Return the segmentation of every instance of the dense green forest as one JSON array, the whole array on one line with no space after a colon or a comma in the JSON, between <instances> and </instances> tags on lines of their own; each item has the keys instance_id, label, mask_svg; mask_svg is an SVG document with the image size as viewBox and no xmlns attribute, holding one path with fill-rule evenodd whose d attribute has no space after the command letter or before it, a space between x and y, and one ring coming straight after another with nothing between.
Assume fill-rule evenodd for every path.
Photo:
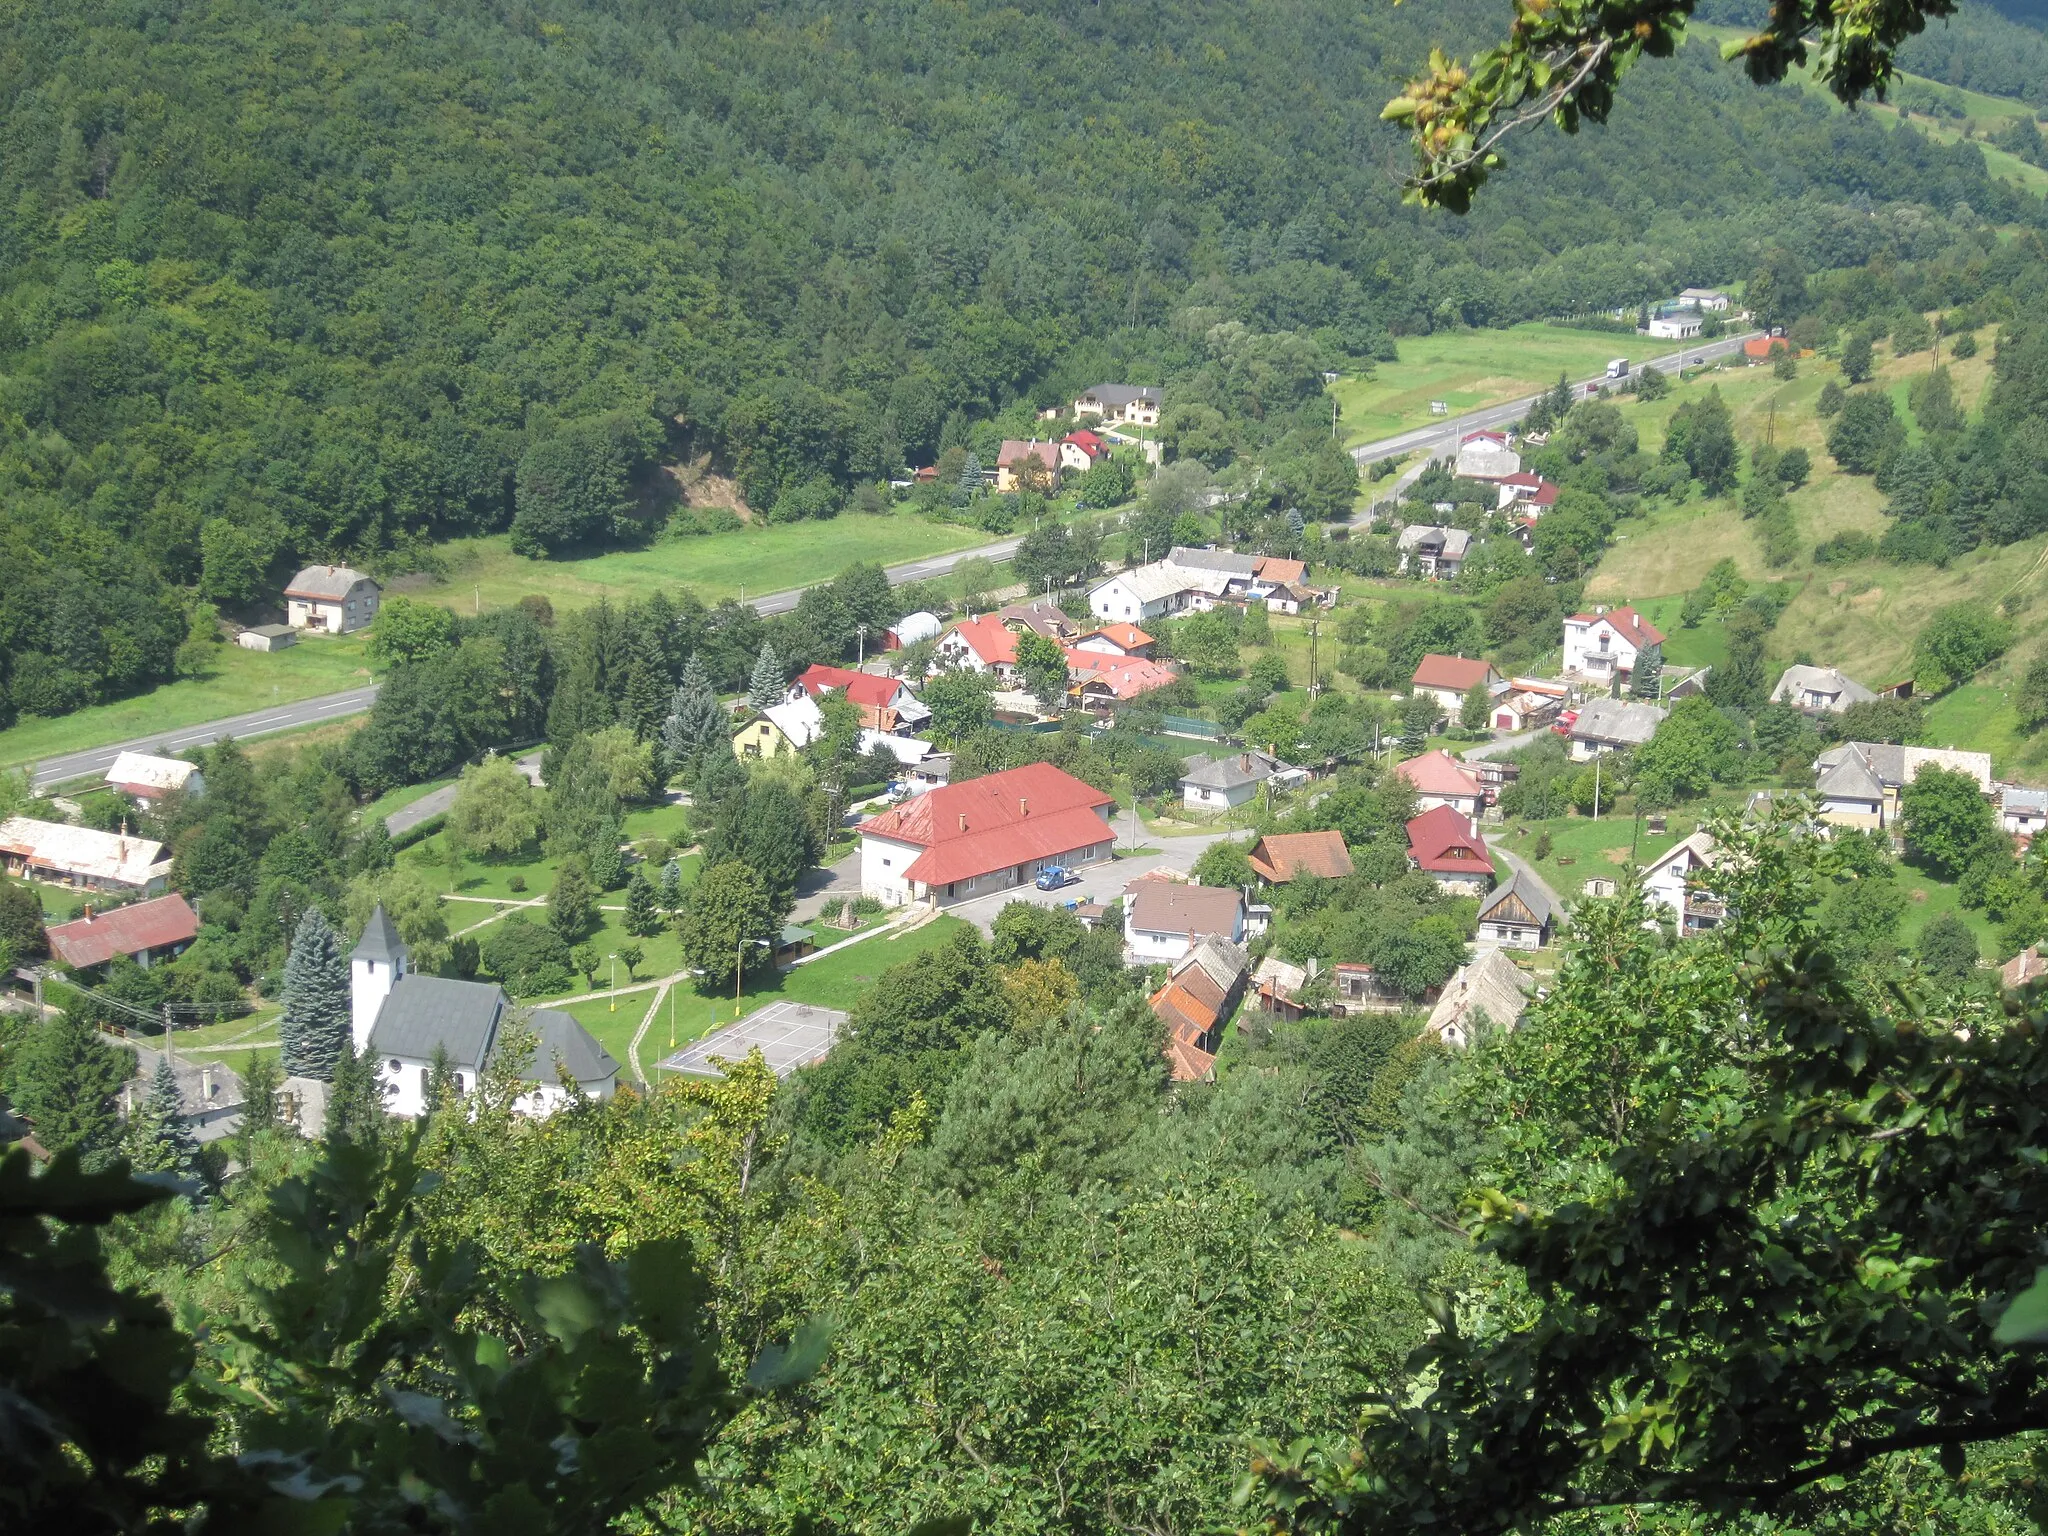
<instances>
[{"instance_id":1,"label":"dense green forest","mask_svg":"<svg viewBox=\"0 0 2048 1536\"><path fill-rule=\"evenodd\" d=\"M170 677L198 600L252 612L300 559L349 557L388 572L419 565L439 536L508 528L534 553L651 536L666 506L660 464L710 454L764 517L830 514L853 486L961 441L967 425L1021 399L1050 404L1105 376L1152 380L1219 419L1196 436L1210 457L1259 451L1319 396L1321 371L1390 355L1400 335L1614 305L1745 274L1778 245L1812 270L1930 254L1980 222L2039 224L2043 204L1987 176L1979 152L1827 109L1792 87L1758 92L1701 45L1639 72L1608 130L1528 140L1515 176L1463 221L1402 209L1380 102L1427 45L1483 31L1484 4L1360 11L1319 0L1269 8L894 6L847 16L818 6L362 5L348 12L246 0L229 4L96 3L24 14L0 42L6 111L0 157L0 552L13 576L0 598L0 669L8 709L50 715Z\"/></svg>"}]
</instances>

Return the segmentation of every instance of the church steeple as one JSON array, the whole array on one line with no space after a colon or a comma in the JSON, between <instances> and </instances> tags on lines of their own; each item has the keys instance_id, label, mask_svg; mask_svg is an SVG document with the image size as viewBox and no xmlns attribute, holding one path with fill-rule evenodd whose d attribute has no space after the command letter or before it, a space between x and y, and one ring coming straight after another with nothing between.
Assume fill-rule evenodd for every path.
<instances>
[{"instance_id":1,"label":"church steeple","mask_svg":"<svg viewBox=\"0 0 2048 1536\"><path fill-rule=\"evenodd\" d=\"M351 956L351 1020L354 1048L359 1054L365 1050L379 1012L397 979L408 971L409 952L380 902L374 909Z\"/></svg>"}]
</instances>

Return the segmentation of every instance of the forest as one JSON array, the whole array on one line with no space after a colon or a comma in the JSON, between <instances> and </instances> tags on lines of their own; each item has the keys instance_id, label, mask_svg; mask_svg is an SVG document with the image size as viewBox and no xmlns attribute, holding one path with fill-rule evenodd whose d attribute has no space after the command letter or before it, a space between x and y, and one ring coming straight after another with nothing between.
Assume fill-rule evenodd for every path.
<instances>
[{"instance_id":1,"label":"forest","mask_svg":"<svg viewBox=\"0 0 2048 1536\"><path fill-rule=\"evenodd\" d=\"M24 15L0 42L0 540L12 577L0 599L0 709L54 715L167 680L212 613L257 614L302 560L354 559L385 575L432 567L437 539L505 528L535 555L657 537L676 497L665 468L700 458L730 471L758 517L829 516L858 485L935 456L1006 405L1055 403L1108 376L1166 383L1184 453L1212 460L1269 452L1318 401L1321 373L1391 356L1400 335L1599 309L1746 275L1776 246L1813 271L1934 253L1983 221L2039 225L2042 202L1988 176L1978 151L1830 110L1794 87L1757 91L1700 44L1642 70L1605 131L1529 139L1518 176L1462 221L1402 208L1380 87L1435 42L1483 30L1484 4L1367 11L1303 0L1277 26L1232 6L1066 5L1020 14L985 4L838 14L804 2L768 8L371 3L348 14L263 0L214 5L92 0Z\"/></svg>"}]
</instances>

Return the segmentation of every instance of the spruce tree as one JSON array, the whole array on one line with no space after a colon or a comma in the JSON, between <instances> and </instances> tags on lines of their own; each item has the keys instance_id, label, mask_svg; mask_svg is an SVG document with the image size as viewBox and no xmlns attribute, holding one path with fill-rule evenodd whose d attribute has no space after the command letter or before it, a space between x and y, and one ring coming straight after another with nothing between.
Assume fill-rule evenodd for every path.
<instances>
[{"instance_id":1,"label":"spruce tree","mask_svg":"<svg viewBox=\"0 0 2048 1536\"><path fill-rule=\"evenodd\" d=\"M265 1051L252 1054L242 1073L244 1102L237 1133L243 1148L243 1162L248 1163L254 1139L280 1126L279 1092L282 1086L282 1076L275 1056Z\"/></svg>"},{"instance_id":2,"label":"spruce tree","mask_svg":"<svg viewBox=\"0 0 2048 1536\"><path fill-rule=\"evenodd\" d=\"M660 931L662 923L658 896L643 867L636 870L627 884L624 925L628 933L641 937L651 936Z\"/></svg>"},{"instance_id":3,"label":"spruce tree","mask_svg":"<svg viewBox=\"0 0 2048 1536\"><path fill-rule=\"evenodd\" d=\"M326 1112L324 1135L330 1141L374 1147L380 1140L384 1117L383 1090L375 1061L366 1054L358 1056L346 1039L334 1065Z\"/></svg>"},{"instance_id":4,"label":"spruce tree","mask_svg":"<svg viewBox=\"0 0 2048 1536\"><path fill-rule=\"evenodd\" d=\"M186 1123L174 1072L167 1058L159 1057L147 1095L138 1103L130 1121L127 1139L127 1156L138 1171L190 1175L196 1171L198 1151L196 1140Z\"/></svg>"},{"instance_id":5,"label":"spruce tree","mask_svg":"<svg viewBox=\"0 0 2048 1536\"><path fill-rule=\"evenodd\" d=\"M756 710L762 710L781 701L785 684L782 664L770 642L764 641L753 669L750 681L749 704Z\"/></svg>"},{"instance_id":6,"label":"spruce tree","mask_svg":"<svg viewBox=\"0 0 2048 1536\"><path fill-rule=\"evenodd\" d=\"M1636 698L1655 702L1661 697L1661 676L1662 666L1661 647L1655 644L1644 647L1639 653L1636 665L1631 674L1631 693Z\"/></svg>"},{"instance_id":7,"label":"spruce tree","mask_svg":"<svg viewBox=\"0 0 2048 1536\"><path fill-rule=\"evenodd\" d=\"M692 653L684 668L682 679L672 694L669 713L662 726L660 738L670 777L693 767L701 753L726 743L727 718L710 684L708 673L697 653Z\"/></svg>"},{"instance_id":8,"label":"spruce tree","mask_svg":"<svg viewBox=\"0 0 2048 1536\"><path fill-rule=\"evenodd\" d=\"M663 912L672 914L681 907L684 891L679 860L672 858L663 867L659 889L659 904Z\"/></svg>"},{"instance_id":9,"label":"spruce tree","mask_svg":"<svg viewBox=\"0 0 2048 1536\"><path fill-rule=\"evenodd\" d=\"M549 925L564 942L573 944L584 938L598 923L598 911L587 862L581 855L570 855L562 860L558 868L555 881L547 899Z\"/></svg>"},{"instance_id":10,"label":"spruce tree","mask_svg":"<svg viewBox=\"0 0 2048 1536\"><path fill-rule=\"evenodd\" d=\"M299 922L284 970L280 1030L282 1064L286 1074L332 1082L338 1059L351 1044L350 976L348 955L341 938L317 906L310 906Z\"/></svg>"}]
</instances>

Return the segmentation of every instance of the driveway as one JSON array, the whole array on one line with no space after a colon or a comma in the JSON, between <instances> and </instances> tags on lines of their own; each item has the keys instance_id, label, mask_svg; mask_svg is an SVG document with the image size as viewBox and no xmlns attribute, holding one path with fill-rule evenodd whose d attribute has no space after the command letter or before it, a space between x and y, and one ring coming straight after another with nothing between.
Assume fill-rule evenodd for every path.
<instances>
[{"instance_id":1,"label":"driveway","mask_svg":"<svg viewBox=\"0 0 2048 1536\"><path fill-rule=\"evenodd\" d=\"M1486 742L1465 750L1460 754L1465 760L1474 761L1489 759L1502 756L1542 740L1549 731L1549 727L1538 727L1530 730Z\"/></svg>"},{"instance_id":2,"label":"driveway","mask_svg":"<svg viewBox=\"0 0 2048 1536\"><path fill-rule=\"evenodd\" d=\"M1532 866L1508 849L1502 835L1487 835L1485 840L1491 852L1515 874L1530 882L1549 899L1554 909L1560 913L1566 911L1566 903Z\"/></svg>"},{"instance_id":3,"label":"driveway","mask_svg":"<svg viewBox=\"0 0 2048 1536\"><path fill-rule=\"evenodd\" d=\"M411 830L432 818L444 814L451 806L460 785L452 783L435 790L400 808L385 818L387 830L395 836ZM541 753L535 751L517 760L517 765L524 771L530 782L539 785Z\"/></svg>"},{"instance_id":4,"label":"driveway","mask_svg":"<svg viewBox=\"0 0 2048 1536\"><path fill-rule=\"evenodd\" d=\"M973 922L987 935L1002 908L1012 901L1026 901L1039 906L1063 906L1069 902L1107 902L1121 898L1129 881L1162 868L1186 875L1208 847L1222 839L1244 835L1241 829L1156 839L1157 853L1121 854L1109 861L1079 867L1080 881L1057 891L1042 891L1030 884L1008 888L949 904L941 911Z\"/></svg>"}]
</instances>

